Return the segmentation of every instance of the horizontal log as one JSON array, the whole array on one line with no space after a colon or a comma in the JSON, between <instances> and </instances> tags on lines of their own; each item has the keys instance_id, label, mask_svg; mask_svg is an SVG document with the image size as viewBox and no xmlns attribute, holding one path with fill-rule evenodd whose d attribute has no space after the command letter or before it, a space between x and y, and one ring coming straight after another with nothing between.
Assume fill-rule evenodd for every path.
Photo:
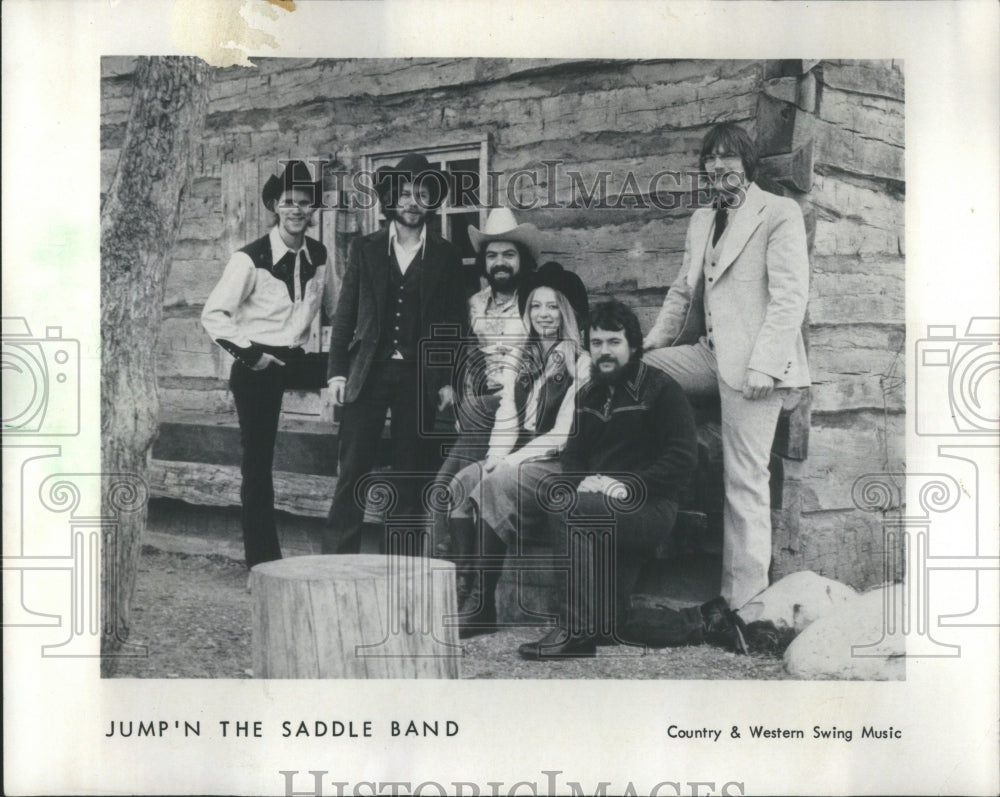
<instances>
[{"instance_id":1,"label":"horizontal log","mask_svg":"<svg viewBox=\"0 0 1000 797\"><path fill-rule=\"evenodd\" d=\"M873 409L901 412L905 409L904 357L905 331L902 326L866 325L813 326L810 331L809 363L813 386L813 407L820 412L835 412L840 410Z\"/></svg>"},{"instance_id":2,"label":"horizontal log","mask_svg":"<svg viewBox=\"0 0 1000 797\"><path fill-rule=\"evenodd\" d=\"M831 165L851 174L895 181L901 183L905 181L904 164L905 148L880 140L874 139L837 124L830 123L812 114L796 114L792 146L801 146L810 140L814 140L816 166Z\"/></svg>"},{"instance_id":3,"label":"horizontal log","mask_svg":"<svg viewBox=\"0 0 1000 797\"><path fill-rule=\"evenodd\" d=\"M165 316L160 330L157 349L157 376L185 376L226 378L232 361L230 356L222 351L208 336L197 317L170 318Z\"/></svg>"},{"instance_id":4,"label":"horizontal log","mask_svg":"<svg viewBox=\"0 0 1000 797\"><path fill-rule=\"evenodd\" d=\"M822 65L822 81L824 85L845 90L902 101L905 99L902 63L896 60L823 60Z\"/></svg>"},{"instance_id":5,"label":"horizontal log","mask_svg":"<svg viewBox=\"0 0 1000 797\"><path fill-rule=\"evenodd\" d=\"M814 159L812 142L809 142L789 153L769 156L761 158L760 165L760 174L774 181L803 193L810 192L814 177Z\"/></svg>"},{"instance_id":6,"label":"horizontal log","mask_svg":"<svg viewBox=\"0 0 1000 797\"><path fill-rule=\"evenodd\" d=\"M790 530L786 515L775 514L772 518L774 537L771 573L773 582L792 572L811 570L822 576L840 581L861 590L902 576L902 562L898 551L886 552L882 516L856 510L844 512L804 512Z\"/></svg>"},{"instance_id":7,"label":"horizontal log","mask_svg":"<svg viewBox=\"0 0 1000 797\"><path fill-rule=\"evenodd\" d=\"M875 277L865 274L828 273L814 268L810 284L809 318L813 323L832 324L864 323L876 319L880 322L891 324L902 324L904 320L904 296L903 275Z\"/></svg>"},{"instance_id":8,"label":"horizontal log","mask_svg":"<svg viewBox=\"0 0 1000 797\"><path fill-rule=\"evenodd\" d=\"M164 305L168 307L174 305L203 305L221 276L225 262L209 259L181 260L176 258L171 265L165 286Z\"/></svg>"},{"instance_id":9,"label":"horizontal log","mask_svg":"<svg viewBox=\"0 0 1000 797\"><path fill-rule=\"evenodd\" d=\"M846 220L850 223L868 226L902 237L905 223L905 195L887 191L884 184L839 174L820 173L815 175L808 201L816 211L818 217L827 222Z\"/></svg>"},{"instance_id":10,"label":"horizontal log","mask_svg":"<svg viewBox=\"0 0 1000 797\"><path fill-rule=\"evenodd\" d=\"M190 504L213 506L239 506L241 477L239 467L235 465L218 465L203 463L176 462L152 459L149 474L151 496L178 499ZM274 471L275 507L280 511L311 517L325 517L328 513L336 481L336 477Z\"/></svg>"},{"instance_id":11,"label":"horizontal log","mask_svg":"<svg viewBox=\"0 0 1000 797\"><path fill-rule=\"evenodd\" d=\"M180 387L163 387L162 382L158 387L158 394L161 412L161 417L187 413L207 413L225 415L235 419L235 406L230 392L222 380L205 380L222 382L222 386L212 389L196 389Z\"/></svg>"},{"instance_id":12,"label":"horizontal log","mask_svg":"<svg viewBox=\"0 0 1000 797\"><path fill-rule=\"evenodd\" d=\"M213 242L220 237L223 231L223 223L221 203L217 197L214 201L206 199L197 199L187 196L184 205L184 212L178 232L178 238L183 239L193 239Z\"/></svg>"},{"instance_id":13,"label":"horizontal log","mask_svg":"<svg viewBox=\"0 0 1000 797\"><path fill-rule=\"evenodd\" d=\"M850 131L901 147L905 145L905 125L904 106L902 101L877 97L866 97L860 98L855 94L828 88L823 92L818 111L819 117L825 121L841 126Z\"/></svg>"},{"instance_id":14,"label":"horizontal log","mask_svg":"<svg viewBox=\"0 0 1000 797\"><path fill-rule=\"evenodd\" d=\"M797 480L801 486L803 511L855 509L852 497L852 486L857 478L868 473L886 471L899 471L903 469L905 417L899 414L885 415L874 412L854 412L840 414L841 427L829 425L830 418L814 410L810 432L808 459L803 463L786 463L786 480Z\"/></svg>"}]
</instances>

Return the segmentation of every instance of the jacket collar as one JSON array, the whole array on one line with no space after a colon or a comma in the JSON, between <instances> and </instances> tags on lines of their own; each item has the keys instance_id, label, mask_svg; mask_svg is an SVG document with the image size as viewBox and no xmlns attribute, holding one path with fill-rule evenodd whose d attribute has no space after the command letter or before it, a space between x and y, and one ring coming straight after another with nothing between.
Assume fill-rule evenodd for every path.
<instances>
[{"instance_id":1,"label":"jacket collar","mask_svg":"<svg viewBox=\"0 0 1000 797\"><path fill-rule=\"evenodd\" d=\"M614 387L621 387L630 397L633 402L639 402L649 368L640 357L634 362L626 366L623 382L615 383ZM595 387L600 384L595 380L591 380L590 385ZM612 387L609 385L604 385L604 387Z\"/></svg>"},{"instance_id":2,"label":"jacket collar","mask_svg":"<svg viewBox=\"0 0 1000 797\"><path fill-rule=\"evenodd\" d=\"M730 227L722 242L722 249L719 255L718 266L720 272L726 269L738 256L755 230L763 221L763 211L766 206L766 194L754 183L750 183L746 189L744 202L735 213Z\"/></svg>"},{"instance_id":3,"label":"jacket collar","mask_svg":"<svg viewBox=\"0 0 1000 797\"><path fill-rule=\"evenodd\" d=\"M754 183L750 183L745 190L744 201L736 211L732 213L729 229L722 241L722 249L717 262L721 274L736 259L757 227L762 223L768 195ZM707 208L696 212L691 219L691 260L688 275L688 284L693 287L699 282L703 269L703 262L715 212Z\"/></svg>"}]
</instances>

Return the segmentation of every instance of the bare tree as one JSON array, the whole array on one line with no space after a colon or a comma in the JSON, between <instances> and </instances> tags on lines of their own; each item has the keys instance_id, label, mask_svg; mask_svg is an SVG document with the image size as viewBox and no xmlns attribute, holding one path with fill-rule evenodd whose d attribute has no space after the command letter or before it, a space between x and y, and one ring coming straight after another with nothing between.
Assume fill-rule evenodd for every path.
<instances>
[{"instance_id":1,"label":"bare tree","mask_svg":"<svg viewBox=\"0 0 1000 797\"><path fill-rule=\"evenodd\" d=\"M156 343L161 323L164 290L194 153L205 123L211 69L203 60L187 57L142 57L135 70L133 98L118 166L101 211L101 412L103 493L102 512L107 518L118 514L117 533L105 535L102 547L104 584L102 654L117 650L129 635L131 602L146 515L145 505L137 512L117 514L111 486L128 473L145 483L150 451L158 429L158 407L155 368ZM104 658L101 671L108 672L109 659Z\"/></svg>"}]
</instances>

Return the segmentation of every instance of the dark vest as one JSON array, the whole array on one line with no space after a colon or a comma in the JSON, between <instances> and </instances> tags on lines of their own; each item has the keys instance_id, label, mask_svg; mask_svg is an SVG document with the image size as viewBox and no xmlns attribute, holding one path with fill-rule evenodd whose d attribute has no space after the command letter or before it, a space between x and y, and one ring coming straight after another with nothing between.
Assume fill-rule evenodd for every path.
<instances>
[{"instance_id":1,"label":"dark vest","mask_svg":"<svg viewBox=\"0 0 1000 797\"><path fill-rule=\"evenodd\" d=\"M295 295L293 280L294 276L294 261L295 253L288 252L274 264L269 235L266 235L251 242L239 250L250 257L255 267L269 271L274 277L285 283L291 302ZM300 273L300 293L304 296L307 283L315 276L317 267L327 264L327 251L325 245L306 236L305 243L310 262L304 263Z\"/></svg>"},{"instance_id":2,"label":"dark vest","mask_svg":"<svg viewBox=\"0 0 1000 797\"><path fill-rule=\"evenodd\" d=\"M565 363L565 368L559 369L545 379L539 391L535 430L532 432L524 428L527 404L530 398L533 386L537 379L542 379L545 364L539 345L530 341L525 347L514 388L514 399L517 410L520 432L516 446L518 449L535 437L541 436L551 430L555 424L559 409L569 387L573 383L576 362ZM546 357L555 353L557 347L552 347Z\"/></svg>"},{"instance_id":3,"label":"dark vest","mask_svg":"<svg viewBox=\"0 0 1000 797\"><path fill-rule=\"evenodd\" d=\"M379 342L376 350L375 361L382 361L391 359L394 352L399 351L405 361L416 362L419 356L418 347L420 335L420 281L423 269L422 255L418 252L404 274L400 270L396 256L394 252L390 255L386 302L379 335Z\"/></svg>"}]
</instances>

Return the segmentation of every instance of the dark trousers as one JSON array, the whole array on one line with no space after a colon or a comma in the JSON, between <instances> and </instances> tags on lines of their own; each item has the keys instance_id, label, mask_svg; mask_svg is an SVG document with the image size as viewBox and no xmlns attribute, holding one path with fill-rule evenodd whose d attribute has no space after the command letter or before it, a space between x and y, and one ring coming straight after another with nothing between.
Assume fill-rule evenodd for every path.
<instances>
[{"instance_id":1,"label":"dark trousers","mask_svg":"<svg viewBox=\"0 0 1000 797\"><path fill-rule=\"evenodd\" d=\"M248 567L264 562L282 558L275 519L272 467L283 393L287 389L316 389L323 384L325 357L307 355L300 349L269 348L269 352L285 362L284 366L273 364L260 371L253 370L236 361L231 368L230 385L239 421L242 451L241 516L246 562Z\"/></svg>"},{"instance_id":2,"label":"dark trousers","mask_svg":"<svg viewBox=\"0 0 1000 797\"><path fill-rule=\"evenodd\" d=\"M618 635L624 628L629 602L642 566L669 535L676 519L677 505L669 500L650 500L634 511L617 512L610 508L604 496L598 493L577 493L577 502L569 513L551 514L547 523L536 524L540 540L559 549L565 546L570 556L569 604L566 613L570 633L576 635Z\"/></svg>"},{"instance_id":3,"label":"dark trousers","mask_svg":"<svg viewBox=\"0 0 1000 797\"><path fill-rule=\"evenodd\" d=\"M359 482L375 468L387 411L390 415L391 451L391 482L393 490L388 511L395 515L421 516L423 489L437 471L441 458L434 455L441 442L429 433L433 428L437 396L421 396L418 370L416 363L400 360L374 363L358 399L343 406L339 431L339 474L323 540L323 553L354 553L360 551L361 531L365 506L365 495L358 495Z\"/></svg>"},{"instance_id":4,"label":"dark trousers","mask_svg":"<svg viewBox=\"0 0 1000 797\"><path fill-rule=\"evenodd\" d=\"M457 474L468 465L483 460L487 454L495 416L500 400L499 393L476 397L474 405L475 411L468 411L472 401L460 403L455 409L462 433L454 444L446 448L447 455L439 470L436 479L445 490ZM448 531L448 512L438 508L434 513L433 548L435 555L441 556L458 553L457 541L451 540Z\"/></svg>"}]
</instances>

